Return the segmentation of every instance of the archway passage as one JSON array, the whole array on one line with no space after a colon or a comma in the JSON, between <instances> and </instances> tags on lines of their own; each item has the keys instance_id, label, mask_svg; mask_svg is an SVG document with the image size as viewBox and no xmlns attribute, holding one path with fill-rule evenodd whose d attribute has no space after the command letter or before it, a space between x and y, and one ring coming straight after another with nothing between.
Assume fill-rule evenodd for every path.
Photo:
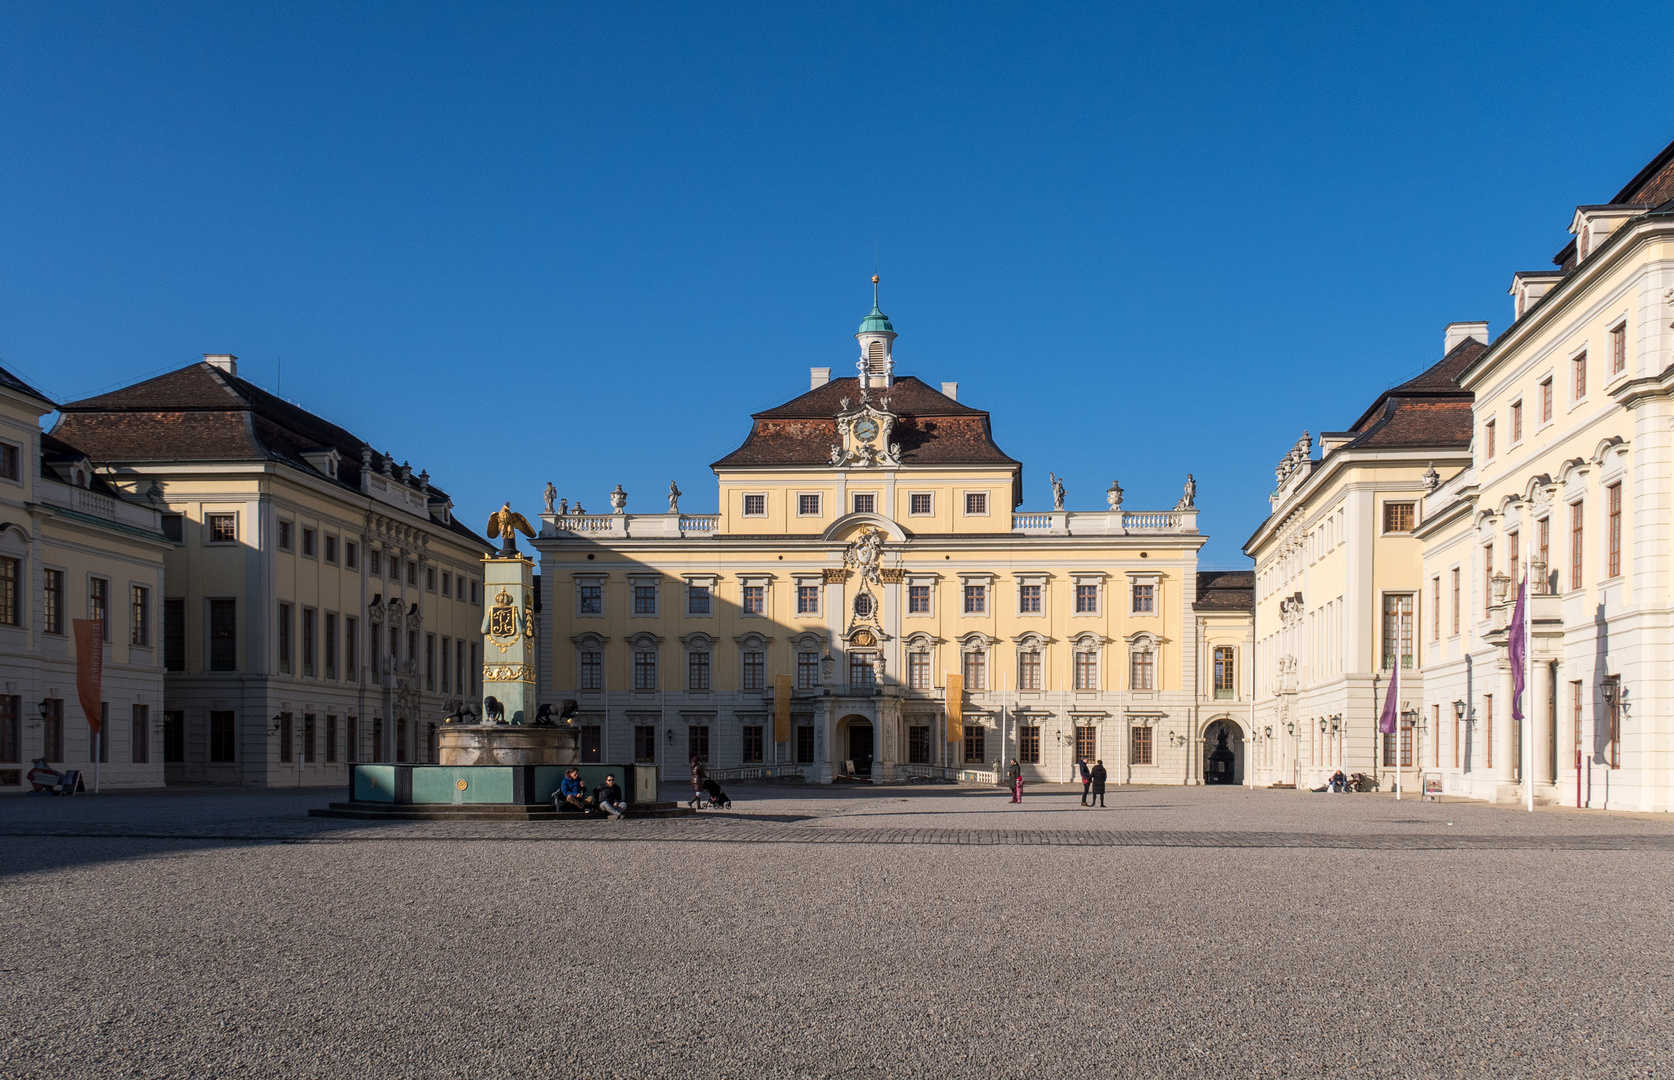
<instances>
[{"instance_id":1,"label":"archway passage","mask_svg":"<svg viewBox=\"0 0 1674 1080\"><path fill-rule=\"evenodd\" d=\"M845 757L848 762L852 762L854 775L870 777L875 749L875 738L873 726L869 720L857 716L847 718L844 725L846 729Z\"/></svg>"},{"instance_id":2,"label":"archway passage","mask_svg":"<svg viewBox=\"0 0 1674 1080\"><path fill-rule=\"evenodd\" d=\"M1244 742L1242 730L1235 722L1224 718L1213 721L1204 729L1203 744L1203 775L1205 783L1211 785L1242 785L1244 778Z\"/></svg>"}]
</instances>

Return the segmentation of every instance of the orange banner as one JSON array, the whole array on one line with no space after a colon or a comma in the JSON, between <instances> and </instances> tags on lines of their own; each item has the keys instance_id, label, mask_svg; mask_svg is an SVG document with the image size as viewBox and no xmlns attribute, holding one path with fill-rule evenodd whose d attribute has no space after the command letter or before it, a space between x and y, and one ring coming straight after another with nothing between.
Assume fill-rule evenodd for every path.
<instances>
[{"instance_id":1,"label":"orange banner","mask_svg":"<svg viewBox=\"0 0 1674 1080\"><path fill-rule=\"evenodd\" d=\"M774 737L776 742L788 743L791 737L790 732L792 681L791 675L775 675L774 716Z\"/></svg>"},{"instance_id":2,"label":"orange banner","mask_svg":"<svg viewBox=\"0 0 1674 1080\"><path fill-rule=\"evenodd\" d=\"M962 708L963 700L962 673L950 671L947 675L946 698L947 730L947 742L963 742Z\"/></svg>"},{"instance_id":3,"label":"orange banner","mask_svg":"<svg viewBox=\"0 0 1674 1080\"><path fill-rule=\"evenodd\" d=\"M78 697L92 734L99 734L101 727L103 620L75 619L73 625L76 644Z\"/></svg>"}]
</instances>

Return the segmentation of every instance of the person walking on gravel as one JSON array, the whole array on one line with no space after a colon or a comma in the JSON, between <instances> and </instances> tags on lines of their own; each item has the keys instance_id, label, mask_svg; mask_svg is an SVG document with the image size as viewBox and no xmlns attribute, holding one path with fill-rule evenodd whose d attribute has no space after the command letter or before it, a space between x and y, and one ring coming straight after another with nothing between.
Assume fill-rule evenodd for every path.
<instances>
[{"instance_id":1,"label":"person walking on gravel","mask_svg":"<svg viewBox=\"0 0 1674 1080\"><path fill-rule=\"evenodd\" d=\"M1099 808L1105 808L1105 795L1107 776L1107 771L1102 763L1102 759L1097 759L1090 773L1091 786L1089 796L1089 800L1086 805L1093 806L1095 800Z\"/></svg>"},{"instance_id":2,"label":"person walking on gravel","mask_svg":"<svg viewBox=\"0 0 1674 1080\"><path fill-rule=\"evenodd\" d=\"M693 755L690 759L691 782L693 795L688 805L695 808L704 794L703 783L708 778L698 756Z\"/></svg>"},{"instance_id":3,"label":"person walking on gravel","mask_svg":"<svg viewBox=\"0 0 1674 1080\"><path fill-rule=\"evenodd\" d=\"M1089 804L1090 785L1092 780L1090 768L1084 758L1077 757L1075 764L1083 790L1080 803L1085 806Z\"/></svg>"},{"instance_id":4,"label":"person walking on gravel","mask_svg":"<svg viewBox=\"0 0 1674 1080\"><path fill-rule=\"evenodd\" d=\"M1017 759L1013 758L1008 769L1008 777L1012 791L1011 803L1022 803L1023 779L1021 769Z\"/></svg>"}]
</instances>

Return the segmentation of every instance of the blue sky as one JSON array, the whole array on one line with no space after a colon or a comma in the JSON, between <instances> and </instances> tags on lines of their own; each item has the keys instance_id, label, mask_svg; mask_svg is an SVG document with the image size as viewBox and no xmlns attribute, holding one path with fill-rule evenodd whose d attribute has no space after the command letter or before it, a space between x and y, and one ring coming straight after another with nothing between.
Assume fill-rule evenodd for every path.
<instances>
[{"instance_id":1,"label":"blue sky","mask_svg":"<svg viewBox=\"0 0 1674 1080\"><path fill-rule=\"evenodd\" d=\"M1026 509L1049 506L1048 471L1065 476L1072 508L1096 508L1113 476L1136 508L1172 506L1187 471L1197 474L1208 565L1243 565L1239 547L1266 512L1273 465L1302 431L1346 427L1380 390L1436 360L1447 321L1508 322L1510 274L1548 265L1575 204L1605 201L1674 135L1665 82L1674 42L1579 6L1235 5L115 4L5 3L0 16L0 362L64 401L115 387L219 351L234 352L251 380L309 407L431 473L474 526L505 498L533 511L545 480L597 511L620 482L635 510L656 511L672 478L692 511L715 509L712 462L740 443L752 413L804 391L811 365L850 371L875 265L898 339L898 372L961 383L961 400L992 411L997 442L1025 465Z\"/></svg>"}]
</instances>

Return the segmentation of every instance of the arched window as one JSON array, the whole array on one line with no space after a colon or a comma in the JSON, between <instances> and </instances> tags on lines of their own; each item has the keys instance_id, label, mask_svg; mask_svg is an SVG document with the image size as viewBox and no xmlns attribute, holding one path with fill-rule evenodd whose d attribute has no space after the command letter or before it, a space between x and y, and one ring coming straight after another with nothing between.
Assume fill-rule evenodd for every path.
<instances>
[{"instance_id":1,"label":"arched window","mask_svg":"<svg viewBox=\"0 0 1674 1080\"><path fill-rule=\"evenodd\" d=\"M1131 645L1130 652L1130 690L1156 690L1155 667L1155 645L1149 638L1140 638Z\"/></svg>"},{"instance_id":2,"label":"arched window","mask_svg":"<svg viewBox=\"0 0 1674 1080\"><path fill-rule=\"evenodd\" d=\"M868 365L869 373L880 375L884 373L884 344L880 341L873 341L868 347Z\"/></svg>"},{"instance_id":3,"label":"arched window","mask_svg":"<svg viewBox=\"0 0 1674 1080\"><path fill-rule=\"evenodd\" d=\"M1019 691L1038 691L1043 689L1042 657L1043 653L1042 642L1037 635L1026 635L1019 644L1017 658L1018 665L1016 686Z\"/></svg>"}]
</instances>

